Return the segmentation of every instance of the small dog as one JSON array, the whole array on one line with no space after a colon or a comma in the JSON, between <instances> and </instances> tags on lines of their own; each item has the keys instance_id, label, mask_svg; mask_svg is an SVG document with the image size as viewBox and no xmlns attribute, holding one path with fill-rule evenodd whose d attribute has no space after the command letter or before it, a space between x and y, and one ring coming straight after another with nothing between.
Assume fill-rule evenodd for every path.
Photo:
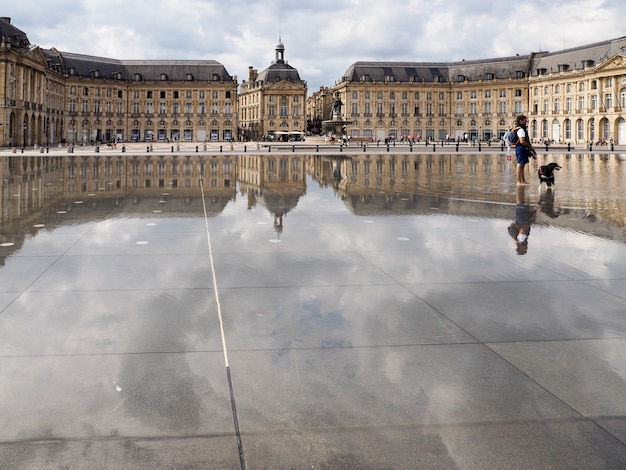
<instances>
[{"instance_id":1,"label":"small dog","mask_svg":"<svg viewBox=\"0 0 626 470\"><path fill-rule=\"evenodd\" d=\"M554 171L560 170L562 167L556 163L553 162L546 165L540 166L538 170L538 175L540 182L540 189L542 183L546 183L547 186L550 187L555 184Z\"/></svg>"}]
</instances>

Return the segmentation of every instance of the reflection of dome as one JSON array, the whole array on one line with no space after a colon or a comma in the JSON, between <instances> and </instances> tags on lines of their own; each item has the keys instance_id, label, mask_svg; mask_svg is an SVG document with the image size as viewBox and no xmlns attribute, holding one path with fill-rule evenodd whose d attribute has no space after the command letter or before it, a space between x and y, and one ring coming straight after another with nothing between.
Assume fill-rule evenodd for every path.
<instances>
[{"instance_id":1,"label":"reflection of dome","mask_svg":"<svg viewBox=\"0 0 626 470\"><path fill-rule=\"evenodd\" d=\"M300 194L294 194L285 196L265 190L263 195L264 205L274 216L279 217L283 216L296 207L300 197Z\"/></svg>"}]
</instances>

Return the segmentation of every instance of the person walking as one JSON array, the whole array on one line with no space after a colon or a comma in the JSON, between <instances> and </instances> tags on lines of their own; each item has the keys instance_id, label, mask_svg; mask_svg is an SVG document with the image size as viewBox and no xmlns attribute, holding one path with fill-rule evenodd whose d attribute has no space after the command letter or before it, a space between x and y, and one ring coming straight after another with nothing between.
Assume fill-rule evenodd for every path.
<instances>
[{"instance_id":1,"label":"person walking","mask_svg":"<svg viewBox=\"0 0 626 470\"><path fill-rule=\"evenodd\" d=\"M531 143L528 135L527 126L527 117L524 115L519 115L516 119L516 124L514 129L515 137L515 150L517 163L516 170L516 175L517 185L526 185L530 184L525 180L525 167L531 157L536 159L536 152Z\"/></svg>"}]
</instances>

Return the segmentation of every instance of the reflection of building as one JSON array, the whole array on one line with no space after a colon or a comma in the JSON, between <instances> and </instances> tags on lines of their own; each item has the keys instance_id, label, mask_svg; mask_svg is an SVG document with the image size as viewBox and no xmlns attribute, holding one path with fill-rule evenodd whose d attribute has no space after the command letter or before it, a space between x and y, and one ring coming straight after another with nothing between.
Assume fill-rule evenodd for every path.
<instances>
[{"instance_id":1,"label":"reflection of building","mask_svg":"<svg viewBox=\"0 0 626 470\"><path fill-rule=\"evenodd\" d=\"M135 61L111 59L43 49L29 43L25 33L11 25L9 18L0 18L0 31L2 38L0 45L0 76L3 84L0 88L0 97L4 109L0 109L0 146L50 145L65 141L72 143L120 140L132 141L181 140L188 141L227 140L235 137L237 125L237 80L228 73L223 65L215 61Z\"/></svg>"},{"instance_id":2,"label":"reflection of building","mask_svg":"<svg viewBox=\"0 0 626 470\"><path fill-rule=\"evenodd\" d=\"M533 140L544 138L576 144L614 139L615 143L626 146L626 82L623 78L626 73L626 37L552 53L542 52L501 58L443 63L403 62L355 62L345 72L341 82L333 87L333 92L338 91L345 106L344 118L355 122L347 131L354 137L381 139L414 135L426 139L443 140L447 137L454 139L485 140L501 137L512 124L516 115L522 113L529 115L529 127Z\"/></svg>"},{"instance_id":3,"label":"reflection of building","mask_svg":"<svg viewBox=\"0 0 626 470\"><path fill-rule=\"evenodd\" d=\"M283 219L289 211L295 208L299 200L306 192L306 157L299 155L264 156L242 155L239 159L237 178L241 192L247 196L249 210L258 204L265 207L274 217L274 226L279 235L283 229Z\"/></svg>"},{"instance_id":4,"label":"reflection of building","mask_svg":"<svg viewBox=\"0 0 626 470\"><path fill-rule=\"evenodd\" d=\"M242 81L240 93L238 100L239 119L241 136L247 140L258 140L265 137L283 140L302 137L306 131L306 114L307 86L305 81L301 80L297 70L288 64L284 59L284 45L280 41L276 48L276 60L267 68L258 74L255 68L249 67L248 81Z\"/></svg>"},{"instance_id":5,"label":"reflection of building","mask_svg":"<svg viewBox=\"0 0 626 470\"><path fill-rule=\"evenodd\" d=\"M236 193L237 156L158 155L132 156L119 155L109 156L72 154L64 157L48 157L14 156L0 158L1 195L0 200L0 228L8 231L13 224L20 224L33 218L39 217L49 208L69 201L70 206L75 200L82 200L85 204L110 199L123 199L132 192L132 200L137 202L144 198L160 198L167 193L170 209L177 206L177 201L182 201L179 208L183 213L189 211L189 207L196 207L194 214L202 213L202 204L198 199L201 194L205 193L210 215L219 213L229 200L235 199Z\"/></svg>"},{"instance_id":6,"label":"reflection of building","mask_svg":"<svg viewBox=\"0 0 626 470\"><path fill-rule=\"evenodd\" d=\"M407 154L403 155L371 154L337 157L329 156L311 157L309 169L315 181L326 187L332 182L337 194L355 215L397 215L450 213L458 215L484 217L510 217L510 207L515 205L516 193L502 190L502 184L509 188L512 180L506 180L507 174L511 175L511 167L501 155L487 154ZM607 194L614 196L620 194L624 170L618 157L610 159L598 158L566 158L567 167L562 173L567 175L570 187L577 188L564 197L563 190L557 191L558 201L564 201L565 205L551 208L568 216L557 218L553 225L565 226L612 239L626 240L626 209L620 198L602 199ZM600 185L609 191L599 198L594 185ZM339 180L335 181L333 171L338 168Z\"/></svg>"}]
</instances>

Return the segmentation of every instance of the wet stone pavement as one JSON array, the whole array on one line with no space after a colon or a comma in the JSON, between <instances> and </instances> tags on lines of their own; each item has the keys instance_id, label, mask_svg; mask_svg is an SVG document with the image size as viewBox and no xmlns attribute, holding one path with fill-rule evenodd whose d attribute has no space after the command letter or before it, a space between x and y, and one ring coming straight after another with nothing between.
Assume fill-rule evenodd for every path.
<instances>
[{"instance_id":1,"label":"wet stone pavement","mask_svg":"<svg viewBox=\"0 0 626 470\"><path fill-rule=\"evenodd\" d=\"M517 188L513 166L499 154L384 154L324 155L274 152L266 155L0 155L0 469L621 469L626 466L626 159L621 154L540 155L540 163L555 161L561 165L554 189L539 188L534 168L529 169L530 186Z\"/></svg>"}]
</instances>

